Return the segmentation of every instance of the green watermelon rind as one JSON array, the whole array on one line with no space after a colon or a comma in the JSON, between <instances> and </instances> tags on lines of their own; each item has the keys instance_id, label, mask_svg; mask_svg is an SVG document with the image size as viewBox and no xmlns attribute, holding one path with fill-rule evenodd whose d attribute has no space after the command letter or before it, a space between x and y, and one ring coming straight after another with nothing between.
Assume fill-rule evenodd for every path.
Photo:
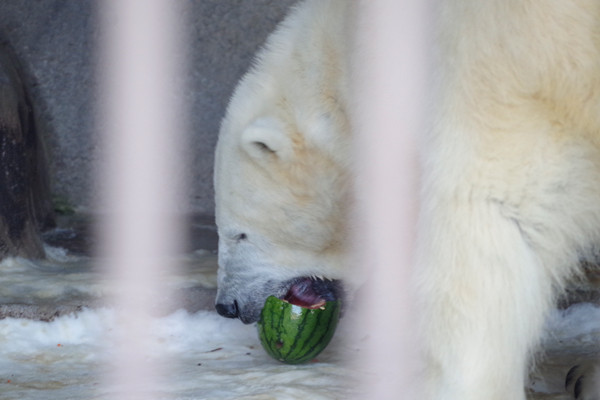
<instances>
[{"instance_id":1,"label":"green watermelon rind","mask_svg":"<svg viewBox=\"0 0 600 400\"><path fill-rule=\"evenodd\" d=\"M288 364L298 364L312 360L322 351L326 348L334 334L339 319L340 305L339 301L326 302L322 309L309 309L291 304L274 296L270 296L266 301L262 311L260 319L257 325L261 343L268 354L275 359Z\"/></svg>"}]
</instances>

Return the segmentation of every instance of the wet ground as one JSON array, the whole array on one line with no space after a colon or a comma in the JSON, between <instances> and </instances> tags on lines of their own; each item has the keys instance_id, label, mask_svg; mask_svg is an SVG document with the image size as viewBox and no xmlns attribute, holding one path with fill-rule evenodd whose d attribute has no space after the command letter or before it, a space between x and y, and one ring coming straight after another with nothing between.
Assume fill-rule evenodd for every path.
<instances>
[{"instance_id":1,"label":"wet ground","mask_svg":"<svg viewBox=\"0 0 600 400\"><path fill-rule=\"evenodd\" d=\"M106 289L103 283L103 275L94 259L96 250L94 240L93 217L73 214L65 216L59 216L56 228L44 233L44 240L50 247L46 249L47 259L29 263L21 261L12 263L5 261L0 279L0 318L11 317L48 321L58 316L75 312L87 307L97 307L105 304ZM183 253L179 258L180 269L172 272L168 278L172 283L175 299L157 296L156 302L164 301L173 303L173 307L182 308L190 312L201 310L214 310L214 299L216 294L217 242L216 228L212 217L194 216L186 220L188 231L188 242L183 247ZM40 287L40 280L44 281L52 289Z\"/></svg>"}]
</instances>

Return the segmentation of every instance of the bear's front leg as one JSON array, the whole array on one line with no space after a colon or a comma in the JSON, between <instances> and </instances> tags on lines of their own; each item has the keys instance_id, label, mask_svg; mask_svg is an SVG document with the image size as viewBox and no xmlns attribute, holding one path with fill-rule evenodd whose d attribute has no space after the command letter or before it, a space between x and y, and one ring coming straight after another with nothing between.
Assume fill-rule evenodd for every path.
<instances>
[{"instance_id":1,"label":"bear's front leg","mask_svg":"<svg viewBox=\"0 0 600 400\"><path fill-rule=\"evenodd\" d=\"M472 186L459 188L450 195L433 191L426 194L423 204L418 260L418 281L423 317L422 335L427 367L425 382L426 399L442 400L512 400L525 399L524 388L530 357L541 331L544 319L552 299L552 284L535 252L531 249L522 231L519 221L506 216L501 202L488 198Z\"/></svg>"}]
</instances>

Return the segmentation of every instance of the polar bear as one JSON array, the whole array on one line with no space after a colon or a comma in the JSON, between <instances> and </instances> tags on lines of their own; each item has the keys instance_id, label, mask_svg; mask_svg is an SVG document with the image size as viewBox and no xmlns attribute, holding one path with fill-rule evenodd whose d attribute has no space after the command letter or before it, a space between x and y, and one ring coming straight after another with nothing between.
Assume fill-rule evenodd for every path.
<instances>
[{"instance_id":1,"label":"polar bear","mask_svg":"<svg viewBox=\"0 0 600 400\"><path fill-rule=\"evenodd\" d=\"M417 291L422 308L426 399L525 399L524 386L529 364L542 330L544 318L568 279L578 275L578 261L594 258L600 235L600 2L593 0L550 2L538 0L451 0L440 4L435 17L436 57L431 129L422 132L420 213L416 263ZM223 316L239 318L247 324L257 320L265 298L272 294L281 296L290 291L308 303L321 298L337 298L352 290L352 276L348 276L350 223L353 200L351 65L354 0L307 0L300 2L272 34L235 91L223 121L216 151L215 171L216 215L219 237L219 259L217 309Z\"/></svg>"}]
</instances>

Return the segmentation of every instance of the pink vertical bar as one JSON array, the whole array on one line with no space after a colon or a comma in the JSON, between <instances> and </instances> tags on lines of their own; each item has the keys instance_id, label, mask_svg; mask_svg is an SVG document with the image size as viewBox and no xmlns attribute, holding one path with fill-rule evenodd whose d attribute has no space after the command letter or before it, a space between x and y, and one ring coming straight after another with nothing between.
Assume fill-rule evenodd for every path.
<instances>
[{"instance_id":1,"label":"pink vertical bar","mask_svg":"<svg viewBox=\"0 0 600 400\"><path fill-rule=\"evenodd\" d=\"M355 150L358 163L357 185L359 233L357 248L361 249L357 258L368 277L368 285L360 325L369 327L367 346L360 364L367 367L366 381L369 399L420 399L417 376L419 368L418 342L415 333L417 323L414 305L414 288L411 282L416 236L418 205L418 169L417 140L424 126L422 122L427 69L426 34L427 0L367 0L359 3L358 18L359 31L356 44L354 98L358 100L356 106L358 134Z\"/></svg>"},{"instance_id":2,"label":"pink vertical bar","mask_svg":"<svg viewBox=\"0 0 600 400\"><path fill-rule=\"evenodd\" d=\"M173 256L182 237L174 214L180 203L181 180L175 162L180 159L180 130L176 110L181 109L175 100L180 92L176 88L178 66L175 3L167 0L108 0L100 3L104 37L101 46L100 68L102 99L100 122L103 135L104 170L100 173L100 183L103 191L101 206L107 213L100 230L100 249L114 289L114 302L117 313L115 353L117 357L105 382L117 399L157 399L157 389L161 374L160 366L168 362L149 362L148 356L160 348L150 342L152 314L159 306L157 300L169 297L164 283L164 275L174 268Z\"/></svg>"}]
</instances>

